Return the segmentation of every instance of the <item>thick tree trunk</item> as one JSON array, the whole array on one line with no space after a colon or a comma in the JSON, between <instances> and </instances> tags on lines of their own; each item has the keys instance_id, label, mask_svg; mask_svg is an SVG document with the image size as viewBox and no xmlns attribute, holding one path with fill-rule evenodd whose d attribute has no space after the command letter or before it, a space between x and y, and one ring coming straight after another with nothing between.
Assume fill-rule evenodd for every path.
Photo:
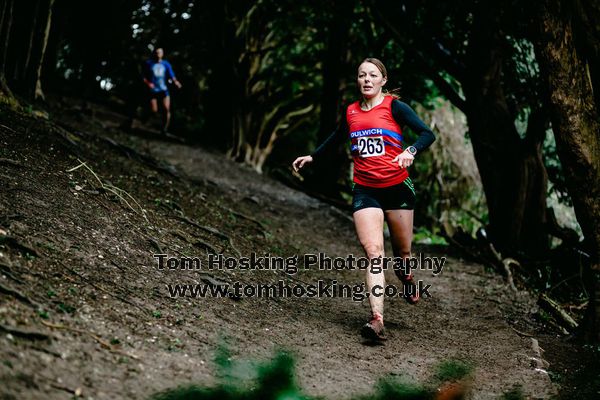
<instances>
[{"instance_id":1,"label":"thick tree trunk","mask_svg":"<svg viewBox=\"0 0 600 400\"><path fill-rule=\"evenodd\" d=\"M546 225L546 193L547 177L541 156L541 146L544 136L544 126L539 117L530 118L527 139L521 139L514 125L515 116L510 112L502 86L503 40L495 20L496 16L493 10L483 5L476 16L470 44L465 76L461 82L465 93L466 101L464 107L468 119L469 131L489 210L489 236L503 256L514 255L529 258L545 257L549 248L549 241Z\"/></svg>"},{"instance_id":2,"label":"thick tree trunk","mask_svg":"<svg viewBox=\"0 0 600 400\"><path fill-rule=\"evenodd\" d=\"M545 0L540 15L540 26L541 36L536 44L541 70L548 84L550 105L552 109L552 123L559 156L567 178L568 187L574 206L578 221L582 229L591 257L591 269L587 281L590 297L584 327L585 338L591 341L600 342L600 257L600 119L599 106L595 101L591 75L596 71L591 71L586 61L587 57L581 50L583 46L578 43L574 34L573 11L559 0Z\"/></svg>"},{"instance_id":3,"label":"thick tree trunk","mask_svg":"<svg viewBox=\"0 0 600 400\"><path fill-rule=\"evenodd\" d=\"M572 23L575 37L582 55L588 63L587 72L594 88L596 88L594 94L597 110L600 104L600 72L600 40L600 5L600 1L575 0L573 3L574 11L574 19Z\"/></svg>"}]
</instances>

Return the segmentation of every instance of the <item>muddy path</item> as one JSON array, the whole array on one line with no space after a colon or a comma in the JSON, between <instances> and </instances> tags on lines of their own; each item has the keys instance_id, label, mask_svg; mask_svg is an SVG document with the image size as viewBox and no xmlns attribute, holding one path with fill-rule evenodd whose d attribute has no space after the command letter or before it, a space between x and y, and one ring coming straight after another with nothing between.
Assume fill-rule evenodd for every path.
<instances>
[{"instance_id":1,"label":"muddy path","mask_svg":"<svg viewBox=\"0 0 600 400\"><path fill-rule=\"evenodd\" d=\"M548 340L553 336L539 331L532 317L536 310L535 301L527 292L512 293L501 278L444 247L415 245L414 253L447 258L441 274L418 270L417 277L431 286L431 297L412 307L399 298L386 298L385 320L389 340L382 346L365 345L357 332L369 316L368 302L345 298L171 298L166 285L208 283L212 285L239 282L246 285L283 282L302 286L320 281L351 285L363 283L363 271L304 269L290 275L281 270L159 270L153 254L162 253L175 257L196 256L205 261L210 251L238 259L251 254L287 257L323 252L332 257L362 256L349 215L211 152L151 136L131 136L117 129L124 118L99 107L92 116L69 104L51 114L61 126L43 119L2 110L0 169L0 233L4 238L0 252L0 325L0 394L1 398L60 399L76 395L96 399L142 399L160 390L187 383L210 384L214 382L214 352L219 343L227 342L234 360L267 360L281 347L296 355L298 382L306 394L341 400L370 392L380 377L392 374L423 383L430 379L435 365L447 359L465 360L476 366L470 399L497 398L517 384L529 398L549 398L558 391L545 370L536 367L533 339ZM387 282L399 284L392 271L386 271Z\"/></svg>"}]
</instances>

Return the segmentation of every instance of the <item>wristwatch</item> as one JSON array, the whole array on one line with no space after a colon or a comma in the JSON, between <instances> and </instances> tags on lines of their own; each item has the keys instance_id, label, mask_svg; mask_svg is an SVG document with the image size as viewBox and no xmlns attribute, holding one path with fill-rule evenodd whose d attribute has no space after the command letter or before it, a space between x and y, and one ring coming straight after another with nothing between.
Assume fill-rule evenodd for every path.
<instances>
[{"instance_id":1,"label":"wristwatch","mask_svg":"<svg viewBox=\"0 0 600 400\"><path fill-rule=\"evenodd\" d=\"M417 154L417 150L414 146L410 146L406 148L406 150L409 154L413 155L413 156Z\"/></svg>"}]
</instances>

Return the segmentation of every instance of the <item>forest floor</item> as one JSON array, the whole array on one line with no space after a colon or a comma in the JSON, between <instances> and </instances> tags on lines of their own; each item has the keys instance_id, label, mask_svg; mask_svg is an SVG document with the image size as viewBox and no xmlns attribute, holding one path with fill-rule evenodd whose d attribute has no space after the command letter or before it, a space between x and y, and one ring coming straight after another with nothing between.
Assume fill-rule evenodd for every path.
<instances>
[{"instance_id":1,"label":"forest floor","mask_svg":"<svg viewBox=\"0 0 600 400\"><path fill-rule=\"evenodd\" d=\"M413 251L427 256L448 257L440 275L417 270L417 278L431 285L430 296L413 307L399 298L387 298L385 316L388 339L383 345L372 346L360 339L359 330L369 316L368 302L345 298L170 298L167 284L207 283L213 286L224 282L309 284L319 281L359 284L364 280L362 271L331 271L302 267L295 275L279 271L207 270L159 270L154 253L205 258L208 251L236 258L252 254L291 257L322 252L333 257L361 256L350 215L212 152L148 134L130 135L119 129L125 118L101 106L85 107L74 101L56 101L49 121L40 115L16 113L5 108L0 109L0 349L0 399L59 399L77 397L99 399L140 399L180 384L212 385L216 381L214 360L217 347L226 342L233 360L250 363L270 359L279 348L295 354L297 381L305 394L333 399L346 399L371 392L380 378L391 375L422 383L432 381L436 364L449 359L462 360L475 366L469 398L478 399L500 398L503 393L519 385L526 398L547 398L576 389L560 380L576 369L583 349L542 328L536 319L535 297L524 291L512 293L502 278L445 246L415 245ZM538 341L551 367L543 368L533 342ZM386 271L387 283L399 284L392 271Z\"/></svg>"}]
</instances>

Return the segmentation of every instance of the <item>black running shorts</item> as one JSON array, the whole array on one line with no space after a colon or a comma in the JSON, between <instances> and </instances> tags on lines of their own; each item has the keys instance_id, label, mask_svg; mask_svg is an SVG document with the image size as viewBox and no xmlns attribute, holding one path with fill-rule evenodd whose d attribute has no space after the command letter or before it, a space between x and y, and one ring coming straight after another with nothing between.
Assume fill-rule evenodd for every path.
<instances>
[{"instance_id":1,"label":"black running shorts","mask_svg":"<svg viewBox=\"0 0 600 400\"><path fill-rule=\"evenodd\" d=\"M161 100L169 96L169 92L167 91L157 91L159 92L150 91L149 93L150 99L154 99Z\"/></svg>"},{"instance_id":2,"label":"black running shorts","mask_svg":"<svg viewBox=\"0 0 600 400\"><path fill-rule=\"evenodd\" d=\"M355 184L353 190L353 212L366 208L374 207L384 210L394 210L398 209L413 210L416 198L413 184L410 178L408 178L399 184L390 187L378 188L369 187Z\"/></svg>"}]
</instances>

